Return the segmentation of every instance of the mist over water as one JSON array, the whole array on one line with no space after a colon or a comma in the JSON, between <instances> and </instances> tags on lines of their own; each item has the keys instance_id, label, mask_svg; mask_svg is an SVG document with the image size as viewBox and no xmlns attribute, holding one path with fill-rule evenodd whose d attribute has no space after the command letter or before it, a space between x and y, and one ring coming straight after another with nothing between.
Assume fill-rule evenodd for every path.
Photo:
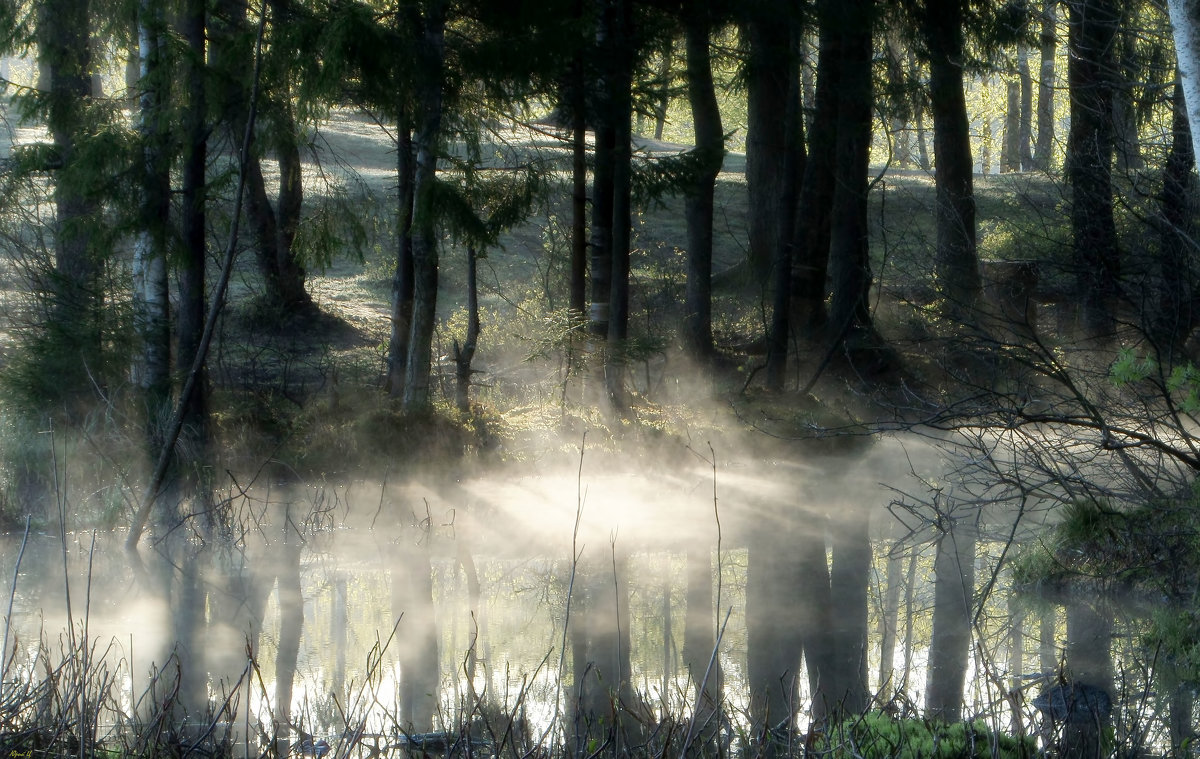
<instances>
[{"instance_id":1,"label":"mist over water","mask_svg":"<svg viewBox=\"0 0 1200 759\"><path fill-rule=\"evenodd\" d=\"M748 547L775 532L826 539L841 529L869 523L875 557L870 589L871 639L868 654L871 689L883 693L898 684L918 706L924 684L932 593L931 554L887 508L900 492L937 481L947 470L942 451L927 439L909 436L865 439L850 452L811 448L801 455L781 444L777 459L735 446L677 450L636 457L584 449L558 465L490 470L475 476L440 475L407 481L364 479L315 486L262 481L245 492L241 538L223 565L241 573L268 602L254 641L221 619L224 579L210 567L205 570L207 627L192 655L179 652L183 667L200 662L210 669L209 696L225 692L246 669L251 646L258 678L238 706L267 725L274 696L275 658L287 627L278 600L284 574L260 572L287 551L289 523L301 534L299 575L304 617L292 698L291 723L314 735L334 736L361 719L367 732L382 732L397 721L404 662L420 656L422 610L405 604L402 586L429 561L438 649L435 727L453 726L473 705L487 701L543 730L564 714L571 664L567 613L579 614L585 588L612 589L614 568L628 584L629 645L634 689L660 714L687 714L695 700L681 657L686 607L686 554L696 550L714 555L713 597L726 706L740 720L748 715L746 588ZM35 672L41 640L51 656L68 649L68 617L78 638L85 634L122 678L121 709L131 709L152 667L161 667L172 650L172 611L153 585L156 543L148 538L140 549L150 573L142 576L132 569L119 532L31 535L17 575L9 637L10 673ZM895 682L881 683L879 639L889 549L905 536L912 559L908 631L895 654ZM21 535L7 535L2 544L4 590L9 590ZM999 699L994 684L971 675L968 697L979 704ZM978 561L982 569L991 560L985 538ZM467 564L479 582L475 592Z\"/></svg>"}]
</instances>

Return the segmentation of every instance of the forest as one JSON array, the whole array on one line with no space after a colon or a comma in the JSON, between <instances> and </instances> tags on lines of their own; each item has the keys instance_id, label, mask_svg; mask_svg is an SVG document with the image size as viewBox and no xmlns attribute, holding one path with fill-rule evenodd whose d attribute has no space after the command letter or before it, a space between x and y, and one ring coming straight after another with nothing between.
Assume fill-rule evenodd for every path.
<instances>
[{"instance_id":1,"label":"forest","mask_svg":"<svg viewBox=\"0 0 1200 759\"><path fill-rule=\"evenodd\" d=\"M0 592L0 757L82 757L707 757L1187 759L1196 755L1200 669L1200 256L1196 154L1200 146L1200 1L1186 0L257 0L1 0L0 10Z\"/></svg>"}]
</instances>

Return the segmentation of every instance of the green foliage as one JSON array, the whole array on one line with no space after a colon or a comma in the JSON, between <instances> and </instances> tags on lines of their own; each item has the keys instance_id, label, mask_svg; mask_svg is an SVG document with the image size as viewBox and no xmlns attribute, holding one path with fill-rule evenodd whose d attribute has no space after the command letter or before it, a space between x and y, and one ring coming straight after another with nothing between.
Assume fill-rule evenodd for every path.
<instances>
[{"instance_id":1,"label":"green foliage","mask_svg":"<svg viewBox=\"0 0 1200 759\"><path fill-rule=\"evenodd\" d=\"M1036 742L1028 737L1021 739L991 730L984 721L946 723L914 718L898 718L877 711L847 719L824 736L818 750L831 759L1021 759L1036 755Z\"/></svg>"}]
</instances>

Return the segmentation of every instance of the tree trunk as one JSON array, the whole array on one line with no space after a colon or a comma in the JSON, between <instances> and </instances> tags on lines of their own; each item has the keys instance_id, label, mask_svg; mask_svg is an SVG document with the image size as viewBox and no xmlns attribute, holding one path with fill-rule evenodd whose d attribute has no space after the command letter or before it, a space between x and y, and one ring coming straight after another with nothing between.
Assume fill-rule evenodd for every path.
<instances>
[{"instance_id":1,"label":"tree trunk","mask_svg":"<svg viewBox=\"0 0 1200 759\"><path fill-rule=\"evenodd\" d=\"M955 522L946 516L948 526L938 539L935 563L935 591L932 640L930 646L925 712L927 718L953 723L961 720L974 614L974 566L976 543L973 525Z\"/></svg>"},{"instance_id":2,"label":"tree trunk","mask_svg":"<svg viewBox=\"0 0 1200 759\"><path fill-rule=\"evenodd\" d=\"M179 304L177 316L177 366L191 367L201 343L206 315L205 271L206 267L207 141L208 134L206 85L207 73L205 55L207 19L207 3L203 0L186 0L181 32L188 49L183 57L183 79L186 95L183 126L186 137L183 148L181 203L181 222L182 253L179 268ZM185 431L191 450L206 451L207 445L209 387L206 372L199 378L188 400ZM201 452L200 459L207 459L207 455Z\"/></svg>"},{"instance_id":3,"label":"tree trunk","mask_svg":"<svg viewBox=\"0 0 1200 759\"><path fill-rule=\"evenodd\" d=\"M702 364L707 363L713 355L713 342L711 316L714 201L715 182L720 171L724 155L724 135L712 72L709 50L712 23L705 7L687 15L685 35L688 92L695 132L695 154L699 162L695 178L685 195L688 244L687 275L682 336L685 349L692 358Z\"/></svg>"},{"instance_id":4,"label":"tree trunk","mask_svg":"<svg viewBox=\"0 0 1200 759\"><path fill-rule=\"evenodd\" d=\"M471 365L476 350L480 329L477 276L477 250L472 246L467 247L467 301L468 323L464 341L460 346L456 340L453 348L456 367L456 407L463 413L470 411L469 391L472 369Z\"/></svg>"},{"instance_id":5,"label":"tree trunk","mask_svg":"<svg viewBox=\"0 0 1200 759\"><path fill-rule=\"evenodd\" d=\"M809 135L809 144L800 187L796 229L793 233L797 246L793 256L791 280L791 324L793 329L811 338L825 323L826 278L829 264L831 208L835 185L838 97L840 87L842 38L835 19L837 0L819 0L817 7L819 27L815 112Z\"/></svg>"},{"instance_id":6,"label":"tree trunk","mask_svg":"<svg viewBox=\"0 0 1200 759\"><path fill-rule=\"evenodd\" d=\"M1040 44L1040 65L1038 81L1037 126L1037 138L1034 153L1034 164L1039 171L1048 171L1052 168L1055 130L1054 88L1055 84L1055 66L1057 50L1057 5L1059 0L1044 0L1039 38Z\"/></svg>"},{"instance_id":7,"label":"tree trunk","mask_svg":"<svg viewBox=\"0 0 1200 759\"><path fill-rule=\"evenodd\" d=\"M429 408L433 334L435 329L438 280L438 243L436 231L436 209L434 205L438 148L441 130L447 0L431 0L424 12L425 33L420 43L423 75L419 79L419 103L420 115L415 136L414 206L412 228L414 288L413 309L402 403L406 412Z\"/></svg>"},{"instance_id":8,"label":"tree trunk","mask_svg":"<svg viewBox=\"0 0 1200 759\"><path fill-rule=\"evenodd\" d=\"M1197 295L1200 276L1193 261L1195 246L1191 216L1189 212L1194 161L1182 85L1177 81L1174 94L1173 138L1163 172L1163 187L1160 204L1161 236L1159 255L1154 263L1154 274L1157 286L1151 288L1146 301L1140 304L1147 317L1147 332L1154 344L1159 364L1168 371L1185 359L1184 345L1198 321Z\"/></svg>"},{"instance_id":9,"label":"tree trunk","mask_svg":"<svg viewBox=\"0 0 1200 759\"><path fill-rule=\"evenodd\" d=\"M141 0L139 7L139 46L141 66L138 126L142 155L139 229L134 244L132 268L134 322L140 348L133 370L134 378L142 392L147 414L147 440L152 459L158 455L166 419L170 414L170 323L167 266L167 242L170 190L168 141L161 131L166 123L163 111L166 105L161 92L167 81L161 50L166 29L161 6L152 0Z\"/></svg>"},{"instance_id":10,"label":"tree trunk","mask_svg":"<svg viewBox=\"0 0 1200 759\"><path fill-rule=\"evenodd\" d=\"M1018 145L1019 167L1021 171L1029 171L1035 168L1032 151L1033 119L1033 82L1029 64L1029 50L1024 42L1018 44L1017 53L1017 70L1020 89L1020 112Z\"/></svg>"},{"instance_id":11,"label":"tree trunk","mask_svg":"<svg viewBox=\"0 0 1200 759\"><path fill-rule=\"evenodd\" d=\"M772 299L771 320L768 329L767 386L776 391L782 390L785 380L790 333L792 285L791 281L795 242L799 233L796 226L799 217L797 207L800 184L805 162L799 62L800 54L800 23L785 16L776 23L782 26L784 21L792 21L784 30L788 36L790 64L785 71L784 151L782 157L782 181L779 205L782 215L778 222L778 240L773 252L772 265Z\"/></svg>"},{"instance_id":12,"label":"tree trunk","mask_svg":"<svg viewBox=\"0 0 1200 759\"><path fill-rule=\"evenodd\" d=\"M1173 31L1176 51L1180 85L1183 90L1187 118L1190 128L1193 156L1200 156L1200 0L1167 0L1167 6Z\"/></svg>"},{"instance_id":13,"label":"tree trunk","mask_svg":"<svg viewBox=\"0 0 1200 759\"><path fill-rule=\"evenodd\" d=\"M585 63L583 51L579 50L575 55L570 72L569 95L572 135L572 226L569 307L574 319L583 319L586 313L587 301L587 233L586 224L587 202L587 121ZM577 0L575 7L576 19L584 18L583 0Z\"/></svg>"},{"instance_id":14,"label":"tree trunk","mask_svg":"<svg viewBox=\"0 0 1200 759\"><path fill-rule=\"evenodd\" d=\"M1110 338L1115 324L1114 310L1120 267L1112 202L1111 174L1113 153L1112 119L1096 116L1112 112L1112 93L1113 51L1118 13L1114 0L1072 0L1068 4L1070 9L1068 78L1071 97L1071 120L1067 158L1067 173L1072 192L1073 257L1084 333L1093 338Z\"/></svg>"},{"instance_id":15,"label":"tree trunk","mask_svg":"<svg viewBox=\"0 0 1200 759\"><path fill-rule=\"evenodd\" d=\"M397 119L397 175L398 185L397 208L397 253L391 293L391 319L388 354L389 375L387 382L388 393L393 398L403 398L403 393L413 312L414 284L412 232L415 167L411 127L406 104L400 103Z\"/></svg>"},{"instance_id":16,"label":"tree trunk","mask_svg":"<svg viewBox=\"0 0 1200 759\"><path fill-rule=\"evenodd\" d=\"M970 142L970 129L963 84L965 2L961 0L927 0L924 28L926 45L930 56L930 100L934 123L937 242L935 261L935 275L943 302L943 313L949 318L961 322L973 314L981 288L976 243L975 199L973 193L973 165ZM1012 160L1015 166L1017 145L1013 139ZM1019 109L1010 96L1009 108Z\"/></svg>"},{"instance_id":17,"label":"tree trunk","mask_svg":"<svg viewBox=\"0 0 1200 759\"><path fill-rule=\"evenodd\" d=\"M1006 109L1004 117L1004 130L1002 146L1000 172L1005 173L1018 172L1020 168L1019 149L1021 112L1020 107L1020 81L1008 79L1005 81L1006 101Z\"/></svg>"},{"instance_id":18,"label":"tree trunk","mask_svg":"<svg viewBox=\"0 0 1200 759\"><path fill-rule=\"evenodd\" d=\"M872 333L869 296L872 280L869 253L867 213L868 174L873 102L872 75L874 0L848 0L839 4L838 14L843 40L837 125L836 154L837 168L831 215L830 261L833 289L830 311L833 342L843 343L851 332Z\"/></svg>"},{"instance_id":19,"label":"tree trunk","mask_svg":"<svg viewBox=\"0 0 1200 759\"><path fill-rule=\"evenodd\" d=\"M787 116L792 91L790 85L793 74L799 75L793 55L790 19L780 18L776 8L766 3L752 5L756 9L746 23L744 31L750 43L745 76L747 92L746 180L749 199L748 226L750 264L756 281L765 291L770 287L772 270L778 248L785 244L792 230L783 227L787 214L785 185L788 179L785 173L786 154L789 142Z\"/></svg>"},{"instance_id":20,"label":"tree trunk","mask_svg":"<svg viewBox=\"0 0 1200 759\"><path fill-rule=\"evenodd\" d=\"M654 106L654 139L659 141L663 139L667 112L670 98L671 72L674 51L673 38L668 37L659 52L660 56L656 85L657 91ZM699 9L697 13L704 12Z\"/></svg>"},{"instance_id":21,"label":"tree trunk","mask_svg":"<svg viewBox=\"0 0 1200 759\"><path fill-rule=\"evenodd\" d=\"M1143 66L1137 51L1137 35L1141 33L1135 26L1136 4L1130 0L1121 0L1121 16L1118 22L1118 54L1119 65L1114 75L1112 120L1114 127L1114 142L1118 170L1122 172L1138 171L1144 168L1144 161L1141 154L1137 120L1137 105L1134 100L1135 83Z\"/></svg>"}]
</instances>

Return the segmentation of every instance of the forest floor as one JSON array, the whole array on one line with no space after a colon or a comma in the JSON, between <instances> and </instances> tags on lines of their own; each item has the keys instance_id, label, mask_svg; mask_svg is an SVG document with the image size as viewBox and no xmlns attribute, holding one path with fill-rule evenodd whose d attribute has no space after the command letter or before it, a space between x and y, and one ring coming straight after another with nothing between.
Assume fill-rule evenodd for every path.
<instances>
[{"instance_id":1,"label":"forest floor","mask_svg":"<svg viewBox=\"0 0 1200 759\"><path fill-rule=\"evenodd\" d=\"M356 248L344 247L320 266L310 265L310 292L327 319L319 330L283 330L264 340L250 338L240 359L231 362L243 380L275 378L276 391L289 398L332 397L335 405L347 397L380 392L389 324L388 311L394 256L394 148L390 131L365 116L336 111L311 134L306 177L309 209L335 218L334 231L360 237ZM580 348L567 339L564 320L566 260L569 241L568 146L551 127L494 128L482 151L498 166L532 160L557 173L563 184L483 256L479 276L483 329L476 365L475 399L511 427L538 428L562 417L579 390L566 377L567 355ZM634 212L632 274L634 307L631 331L641 355L631 366L630 381L637 398L646 401L642 418L664 426L700 405L695 390L706 383L682 360L673 340L683 294L686 229L681 198L668 196L641 204ZM875 280L873 304L877 326L885 338L909 352L933 336L931 273L935 240L933 179L928 171L877 168L870 200L871 246ZM741 395L764 360L760 350L768 303L766 295L744 277L747 204L743 154L729 154L718 181L716 198L714 332L728 369L707 396ZM1055 263L1065 261L1070 236L1058 181L1040 174L977 175L976 180L980 254L986 260L1040 259L1046 293L1060 289ZM466 251L448 240L441 254L437 355L448 357L453 339L465 328ZM637 139L639 160L678 153L689 146ZM812 353L792 369L796 385L802 384L821 357ZM435 372L446 397L452 397L452 369L444 357ZM843 394L845 378L830 372L832 382L822 392ZM307 370L279 372L279 360ZM797 424L812 424L811 407Z\"/></svg>"}]
</instances>

